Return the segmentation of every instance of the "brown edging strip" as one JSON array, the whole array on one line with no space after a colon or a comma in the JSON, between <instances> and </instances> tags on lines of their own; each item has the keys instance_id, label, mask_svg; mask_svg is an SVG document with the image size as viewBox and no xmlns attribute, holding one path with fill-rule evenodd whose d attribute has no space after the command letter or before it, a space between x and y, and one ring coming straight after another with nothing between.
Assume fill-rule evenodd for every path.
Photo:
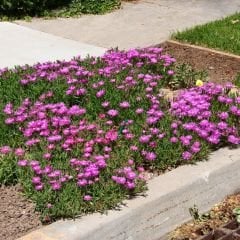
<instances>
[{"instance_id":1,"label":"brown edging strip","mask_svg":"<svg viewBox=\"0 0 240 240\"><path fill-rule=\"evenodd\" d=\"M168 40L164 43L167 43L179 45L185 47L194 48L200 50L206 51L212 53L222 55L229 57L235 58L236 59L240 59L240 56L233 54L224 52L217 50L212 49L200 46L184 43L173 40Z\"/></svg>"}]
</instances>

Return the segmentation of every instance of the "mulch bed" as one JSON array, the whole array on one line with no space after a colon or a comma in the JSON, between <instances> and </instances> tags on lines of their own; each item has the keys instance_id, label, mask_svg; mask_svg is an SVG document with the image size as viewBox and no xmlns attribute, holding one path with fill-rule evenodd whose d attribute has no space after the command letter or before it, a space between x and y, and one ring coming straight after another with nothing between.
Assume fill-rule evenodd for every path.
<instances>
[{"instance_id":1,"label":"mulch bed","mask_svg":"<svg viewBox=\"0 0 240 240\"><path fill-rule=\"evenodd\" d=\"M214 52L208 51L201 49L190 47L191 46L182 45L167 41L159 45L164 48L164 52L165 52L175 57L178 63L187 63L191 65L194 69L199 70L203 70L207 71L208 75L208 79L212 82L216 82L220 83L232 81L236 78L237 74L240 73L240 58L235 58L229 55L229 56L224 55Z\"/></svg>"},{"instance_id":2,"label":"mulch bed","mask_svg":"<svg viewBox=\"0 0 240 240\"><path fill-rule=\"evenodd\" d=\"M0 240L13 240L18 238L24 235L30 231L36 229L42 225L39 219L39 215L33 210L35 209L34 204L27 200L22 194L22 190L20 185L5 187L4 186L0 187Z\"/></svg>"},{"instance_id":3,"label":"mulch bed","mask_svg":"<svg viewBox=\"0 0 240 240\"><path fill-rule=\"evenodd\" d=\"M236 218L233 213L233 209L240 206L240 194L236 194L226 197L221 203L217 204L206 214L200 217L199 219L193 220L179 227L169 234L169 239L174 240L185 240L204 239L202 240L209 239L216 239L214 238L210 238L211 235L217 234L224 231L221 230L228 225L225 225ZM229 239L231 238L226 238Z\"/></svg>"},{"instance_id":4,"label":"mulch bed","mask_svg":"<svg viewBox=\"0 0 240 240\"><path fill-rule=\"evenodd\" d=\"M39 214L34 211L35 207L30 201L25 199L22 195L22 188L18 185L16 186L4 187L0 187L0 239L9 240L13 240L26 234L30 231L36 229L42 225L39 219ZM173 43L165 42L159 46L163 47L165 52L171 54L180 63L188 63L198 70L206 70L209 76L209 80L221 83L233 80L240 71L240 59L224 56L219 54L197 49L187 46L183 46ZM192 222L189 228L193 229L193 235L196 227ZM226 216L231 215L227 207ZM240 205L240 195L236 195L238 199ZM194 239L194 235L189 238L183 238L186 239ZM212 228L211 223L208 227ZM184 231L186 230L184 225L183 227ZM219 224L213 223L217 226Z\"/></svg>"}]
</instances>

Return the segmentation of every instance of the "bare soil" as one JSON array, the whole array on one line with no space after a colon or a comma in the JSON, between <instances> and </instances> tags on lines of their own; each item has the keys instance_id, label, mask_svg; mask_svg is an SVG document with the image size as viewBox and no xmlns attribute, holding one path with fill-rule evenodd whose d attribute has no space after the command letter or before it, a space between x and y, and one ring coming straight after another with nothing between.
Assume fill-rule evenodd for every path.
<instances>
[{"instance_id":1,"label":"bare soil","mask_svg":"<svg viewBox=\"0 0 240 240\"><path fill-rule=\"evenodd\" d=\"M22 190L20 186L16 185L17 186L7 186L9 187L4 186L0 187L0 240L13 240L18 238L24 235L30 231L36 229L42 225L39 219L39 214L35 212L35 205L25 198L22 194Z\"/></svg>"},{"instance_id":2,"label":"bare soil","mask_svg":"<svg viewBox=\"0 0 240 240\"><path fill-rule=\"evenodd\" d=\"M190 46L181 45L170 42L167 41L159 45L164 48L164 52L169 54L176 58L178 63L187 63L191 65L194 69L199 70L203 70L207 71L208 75L208 80L212 82L216 82L220 83L232 81L236 78L237 74L240 73L240 58L235 57L204 50L195 48Z\"/></svg>"}]
</instances>

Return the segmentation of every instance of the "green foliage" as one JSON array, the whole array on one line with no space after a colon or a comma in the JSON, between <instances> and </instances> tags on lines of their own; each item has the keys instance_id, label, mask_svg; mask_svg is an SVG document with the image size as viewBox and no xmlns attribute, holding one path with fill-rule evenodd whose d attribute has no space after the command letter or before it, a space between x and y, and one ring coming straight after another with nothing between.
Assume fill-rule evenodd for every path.
<instances>
[{"instance_id":1,"label":"green foliage","mask_svg":"<svg viewBox=\"0 0 240 240\"><path fill-rule=\"evenodd\" d=\"M69 3L69 0L62 0L58 1L54 0L1 0L0 3L0 13L4 15L11 16L24 16L28 15L32 16L40 14L45 10L47 10L63 6Z\"/></svg>"},{"instance_id":2,"label":"green foliage","mask_svg":"<svg viewBox=\"0 0 240 240\"><path fill-rule=\"evenodd\" d=\"M233 211L233 215L234 214L238 223L240 223L240 207L237 208L236 207Z\"/></svg>"},{"instance_id":3,"label":"green foliage","mask_svg":"<svg viewBox=\"0 0 240 240\"><path fill-rule=\"evenodd\" d=\"M234 84L238 87L240 88L240 73L238 73L234 81Z\"/></svg>"},{"instance_id":4,"label":"green foliage","mask_svg":"<svg viewBox=\"0 0 240 240\"><path fill-rule=\"evenodd\" d=\"M0 187L2 184L7 185L16 184L18 180L17 181L18 176L17 171L17 158L12 155L8 156L0 156Z\"/></svg>"},{"instance_id":5,"label":"green foliage","mask_svg":"<svg viewBox=\"0 0 240 240\"><path fill-rule=\"evenodd\" d=\"M120 6L121 3L120 0L0 0L0 19L7 19L24 18L27 16L63 16L67 17L82 14L80 13L95 14L99 14L104 13Z\"/></svg>"},{"instance_id":6,"label":"green foliage","mask_svg":"<svg viewBox=\"0 0 240 240\"><path fill-rule=\"evenodd\" d=\"M183 63L185 64L179 64L176 66L175 73L172 80L169 83L169 87L173 88L171 89L175 89L188 88L194 86L197 80L201 80L202 81L206 80L207 74L207 72L205 71L197 71L193 69L190 65Z\"/></svg>"},{"instance_id":7,"label":"green foliage","mask_svg":"<svg viewBox=\"0 0 240 240\"><path fill-rule=\"evenodd\" d=\"M118 0L73 0L70 6L71 6L70 9L81 9L81 12L87 14L99 14L104 13L110 10L120 6L120 1Z\"/></svg>"},{"instance_id":8,"label":"green foliage","mask_svg":"<svg viewBox=\"0 0 240 240\"><path fill-rule=\"evenodd\" d=\"M206 213L202 214L199 213L199 210L195 204L194 205L194 206L190 208L189 207L189 212L191 216L195 221L199 221L200 222L205 221L209 219L210 219L210 213Z\"/></svg>"}]
</instances>

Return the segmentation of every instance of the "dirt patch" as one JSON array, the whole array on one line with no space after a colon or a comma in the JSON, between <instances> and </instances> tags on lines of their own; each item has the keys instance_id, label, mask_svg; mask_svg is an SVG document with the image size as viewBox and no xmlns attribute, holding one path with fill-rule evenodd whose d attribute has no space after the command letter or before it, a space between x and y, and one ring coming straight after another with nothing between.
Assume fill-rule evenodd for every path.
<instances>
[{"instance_id":1,"label":"dirt patch","mask_svg":"<svg viewBox=\"0 0 240 240\"><path fill-rule=\"evenodd\" d=\"M224 225L235 218L234 214L233 213L233 209L240 206L240 194L236 194L228 197L223 201L220 203L215 205L208 213L203 215L199 215L199 218L195 220L189 222L177 228L176 230L169 234L169 239L174 240L193 240L212 232L214 230L215 230Z\"/></svg>"},{"instance_id":2,"label":"dirt patch","mask_svg":"<svg viewBox=\"0 0 240 240\"><path fill-rule=\"evenodd\" d=\"M5 240L13 240L18 238L24 235L30 231L35 229L41 226L41 223L39 219L39 215L34 211L34 204L27 200L22 195L22 191L21 186L17 185L15 186L6 187L4 186L0 187L0 239Z\"/></svg>"},{"instance_id":3,"label":"dirt patch","mask_svg":"<svg viewBox=\"0 0 240 240\"><path fill-rule=\"evenodd\" d=\"M199 70L206 70L208 74L209 81L221 83L226 82L233 81L236 77L239 72L240 74L240 57L238 58L229 55L229 56L217 53L218 52L212 52L199 48L194 48L190 46L182 45L170 42L166 42L159 45L164 48L164 52L172 55L176 59L178 63L187 63L191 65L194 69Z\"/></svg>"}]
</instances>

